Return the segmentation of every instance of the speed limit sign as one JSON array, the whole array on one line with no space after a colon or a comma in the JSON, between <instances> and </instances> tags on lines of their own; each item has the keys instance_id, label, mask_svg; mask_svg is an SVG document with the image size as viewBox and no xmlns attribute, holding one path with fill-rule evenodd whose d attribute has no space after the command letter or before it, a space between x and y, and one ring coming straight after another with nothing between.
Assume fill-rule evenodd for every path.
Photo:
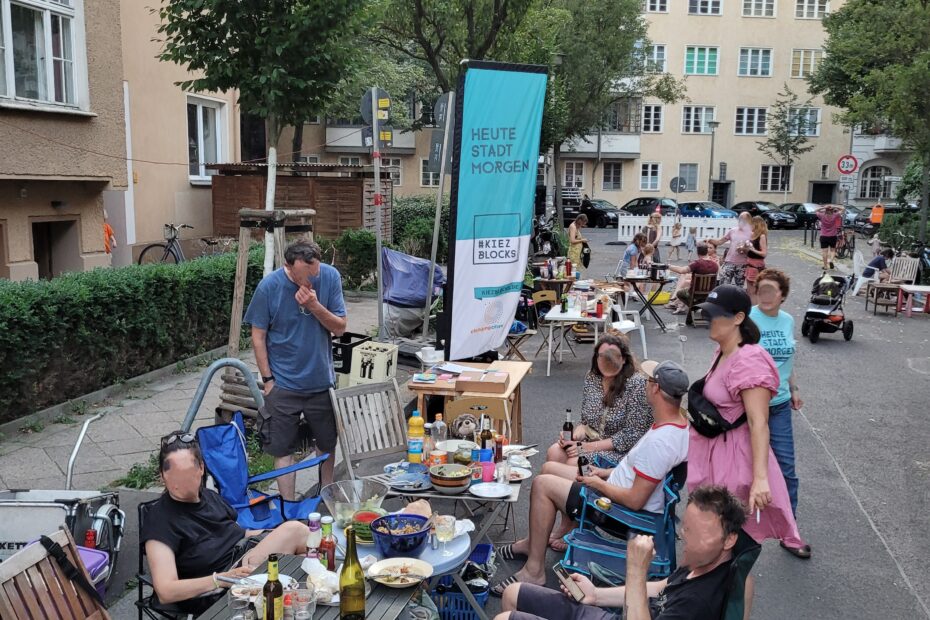
<instances>
[{"instance_id":1,"label":"speed limit sign","mask_svg":"<svg viewBox=\"0 0 930 620\"><path fill-rule=\"evenodd\" d=\"M859 162L852 154L847 154L840 158L837 163L837 167L840 173L845 174L852 174L859 168Z\"/></svg>"}]
</instances>

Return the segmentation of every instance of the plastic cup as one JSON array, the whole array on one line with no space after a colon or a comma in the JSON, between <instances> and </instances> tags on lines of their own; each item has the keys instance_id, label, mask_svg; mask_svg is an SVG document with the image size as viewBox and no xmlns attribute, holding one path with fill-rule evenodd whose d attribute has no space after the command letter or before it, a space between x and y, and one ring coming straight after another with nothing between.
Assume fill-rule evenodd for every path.
<instances>
[{"instance_id":1,"label":"plastic cup","mask_svg":"<svg viewBox=\"0 0 930 620\"><path fill-rule=\"evenodd\" d=\"M482 482L493 482L495 479L495 464L491 461L484 461L481 463L482 471Z\"/></svg>"}]
</instances>

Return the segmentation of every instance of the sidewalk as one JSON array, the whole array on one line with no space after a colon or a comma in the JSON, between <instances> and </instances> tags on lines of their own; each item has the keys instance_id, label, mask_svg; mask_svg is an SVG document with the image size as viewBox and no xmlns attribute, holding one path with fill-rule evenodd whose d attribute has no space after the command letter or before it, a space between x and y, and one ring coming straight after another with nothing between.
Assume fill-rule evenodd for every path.
<instances>
[{"instance_id":1,"label":"sidewalk","mask_svg":"<svg viewBox=\"0 0 930 620\"><path fill-rule=\"evenodd\" d=\"M126 475L134 464L147 463L163 435L178 429L186 414L201 378L204 367L197 366L188 370L179 371L141 386L128 386L125 392L96 406L88 406L85 411L73 411L60 416L57 421L31 431L9 434L0 441L0 488L45 489L64 489L68 460L84 420L91 415L105 411L106 417L91 424L75 464L73 486L77 489L99 489L113 486L114 481ZM377 324L377 300L365 298L346 299L350 332L367 333ZM195 419L193 429L214 423L214 408L218 405L221 380L218 373L211 383ZM240 356L255 371L253 353L250 349Z\"/></svg>"}]
</instances>

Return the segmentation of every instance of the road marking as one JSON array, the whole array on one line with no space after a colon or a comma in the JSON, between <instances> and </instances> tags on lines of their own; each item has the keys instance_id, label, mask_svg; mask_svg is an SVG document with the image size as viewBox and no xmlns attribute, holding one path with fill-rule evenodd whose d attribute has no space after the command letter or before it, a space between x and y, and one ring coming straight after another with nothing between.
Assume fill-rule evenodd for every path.
<instances>
[{"instance_id":1,"label":"road marking","mask_svg":"<svg viewBox=\"0 0 930 620\"><path fill-rule=\"evenodd\" d=\"M843 482L871 528L881 542L890 557L894 563L908 588L916 599L926 616L930 619L930 609L917 592L913 584L885 538L877 527L850 483L848 478L837 460L829 449L824 441L802 410L798 410L811 432L820 444L827 455L833 463Z\"/></svg>"},{"instance_id":2,"label":"road marking","mask_svg":"<svg viewBox=\"0 0 930 620\"><path fill-rule=\"evenodd\" d=\"M908 367L915 372L926 375L930 375L930 357L925 358L909 358L907 361Z\"/></svg>"}]
</instances>

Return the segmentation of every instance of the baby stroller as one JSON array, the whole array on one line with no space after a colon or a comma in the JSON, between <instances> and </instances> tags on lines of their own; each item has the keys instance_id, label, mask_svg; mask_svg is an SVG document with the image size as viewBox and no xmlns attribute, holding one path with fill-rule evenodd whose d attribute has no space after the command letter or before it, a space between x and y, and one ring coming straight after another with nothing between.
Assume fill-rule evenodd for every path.
<instances>
[{"instance_id":1,"label":"baby stroller","mask_svg":"<svg viewBox=\"0 0 930 620\"><path fill-rule=\"evenodd\" d=\"M851 340L853 335L853 321L846 319L843 307L845 296L849 288L851 278L842 276L830 275L825 272L813 283L810 301L804 316L801 328L802 336L808 337L811 343L816 343L822 333L833 333L837 331L842 331L845 341Z\"/></svg>"}]
</instances>

